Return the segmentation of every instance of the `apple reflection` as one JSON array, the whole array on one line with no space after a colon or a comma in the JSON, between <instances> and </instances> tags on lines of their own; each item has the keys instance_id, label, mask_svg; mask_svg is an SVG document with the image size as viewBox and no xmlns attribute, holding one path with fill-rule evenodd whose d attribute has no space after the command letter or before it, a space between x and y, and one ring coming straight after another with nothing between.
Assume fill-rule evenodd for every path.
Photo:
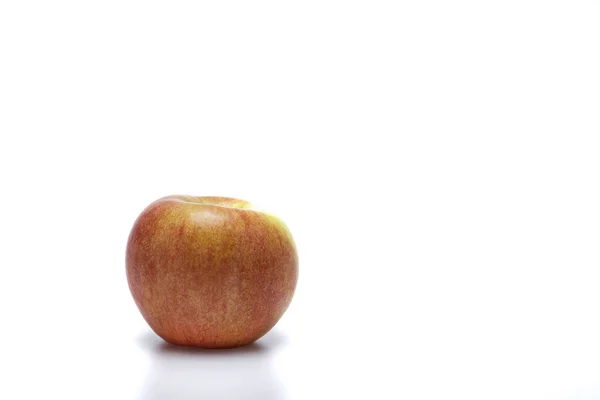
<instances>
[{"instance_id":1,"label":"apple reflection","mask_svg":"<svg viewBox=\"0 0 600 400\"><path fill-rule=\"evenodd\" d=\"M274 370L273 363L276 348L282 343L283 337L272 331L257 342L240 348L211 350L177 346L166 343L150 331L139 339L139 343L150 357L150 367L148 375L141 389L139 400L209 399L286 399L285 391Z\"/></svg>"}]
</instances>

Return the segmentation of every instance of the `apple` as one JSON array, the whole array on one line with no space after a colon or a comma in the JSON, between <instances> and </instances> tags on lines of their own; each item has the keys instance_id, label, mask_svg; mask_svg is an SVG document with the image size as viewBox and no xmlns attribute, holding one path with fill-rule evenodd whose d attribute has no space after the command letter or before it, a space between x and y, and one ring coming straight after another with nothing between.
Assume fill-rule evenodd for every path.
<instances>
[{"instance_id":1,"label":"apple","mask_svg":"<svg viewBox=\"0 0 600 400\"><path fill-rule=\"evenodd\" d=\"M169 343L207 348L230 348L249 344L265 334L277 323L291 302L298 278L298 259L296 247L290 232L282 220L271 214L256 208L246 201L223 197L201 197L174 195L162 198L150 204L136 220L130 234L126 251L126 268L128 284L134 300L142 315L154 332Z\"/></svg>"}]
</instances>

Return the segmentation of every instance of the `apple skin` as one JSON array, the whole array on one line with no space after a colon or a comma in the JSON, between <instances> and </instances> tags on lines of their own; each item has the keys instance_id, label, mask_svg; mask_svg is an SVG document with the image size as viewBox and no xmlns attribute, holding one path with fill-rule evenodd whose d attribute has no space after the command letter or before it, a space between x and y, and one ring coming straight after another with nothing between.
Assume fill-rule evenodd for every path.
<instances>
[{"instance_id":1,"label":"apple skin","mask_svg":"<svg viewBox=\"0 0 600 400\"><path fill-rule=\"evenodd\" d=\"M175 344L211 348L230 348L249 344L267 333L278 321L289 306L294 293L298 277L298 258L295 243L285 224L277 217L256 209L246 201L222 197L199 197L175 195L162 198L149 205L136 220L129 237L126 253L126 269L129 288L142 315L154 332L166 341Z\"/></svg>"}]
</instances>

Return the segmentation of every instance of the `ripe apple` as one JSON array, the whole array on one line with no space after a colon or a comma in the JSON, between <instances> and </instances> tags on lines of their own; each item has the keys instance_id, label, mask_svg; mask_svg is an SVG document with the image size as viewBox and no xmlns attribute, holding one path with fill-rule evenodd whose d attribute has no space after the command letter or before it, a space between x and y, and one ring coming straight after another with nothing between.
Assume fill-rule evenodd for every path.
<instances>
[{"instance_id":1,"label":"ripe apple","mask_svg":"<svg viewBox=\"0 0 600 400\"><path fill-rule=\"evenodd\" d=\"M176 195L162 198L149 205L136 220L129 237L126 253L126 270L130 290L141 313L149 325L161 338L170 343L208 348L229 348L249 344L267 333L279 320L290 304L298 279L298 258L293 238L283 221L275 216L255 208L247 201L222 197L199 197Z\"/></svg>"}]
</instances>

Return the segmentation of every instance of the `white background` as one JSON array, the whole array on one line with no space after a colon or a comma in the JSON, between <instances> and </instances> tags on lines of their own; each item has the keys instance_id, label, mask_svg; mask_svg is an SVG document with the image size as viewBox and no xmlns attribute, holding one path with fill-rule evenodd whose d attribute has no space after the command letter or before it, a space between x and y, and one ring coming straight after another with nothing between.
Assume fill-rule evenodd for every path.
<instances>
[{"instance_id":1,"label":"white background","mask_svg":"<svg viewBox=\"0 0 600 400\"><path fill-rule=\"evenodd\" d=\"M599 399L600 392L600 4L597 0L413 1L239 1L4 1L0 2L0 358L2 399L347 399ZM166 194L225 195L260 203L283 217L296 237L301 262L299 286L289 311L271 333L247 349L224 352L187 351L164 345L148 328L133 303L125 280L124 253L129 229L140 211L150 202Z\"/></svg>"}]
</instances>

